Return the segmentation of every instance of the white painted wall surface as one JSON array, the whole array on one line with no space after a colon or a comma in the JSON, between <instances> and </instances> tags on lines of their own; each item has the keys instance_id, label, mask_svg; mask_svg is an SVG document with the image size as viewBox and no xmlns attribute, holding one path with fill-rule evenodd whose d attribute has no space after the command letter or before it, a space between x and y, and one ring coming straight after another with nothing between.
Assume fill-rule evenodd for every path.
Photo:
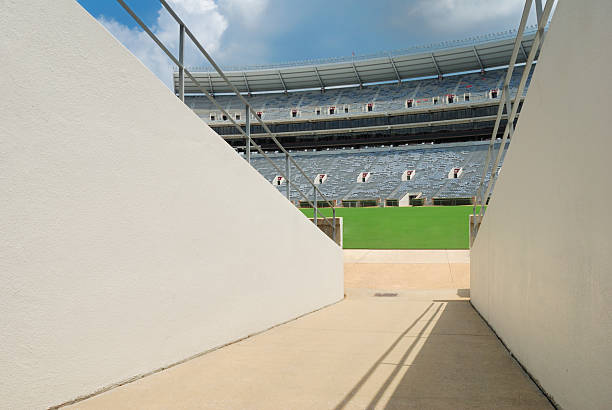
<instances>
[{"instance_id":1,"label":"white painted wall surface","mask_svg":"<svg viewBox=\"0 0 612 410\"><path fill-rule=\"evenodd\" d=\"M408 192L400 199L398 204L400 207L404 207L411 206L410 203L410 197L411 193L409 192Z\"/></svg>"},{"instance_id":2,"label":"white painted wall surface","mask_svg":"<svg viewBox=\"0 0 612 410\"><path fill-rule=\"evenodd\" d=\"M608 0L560 0L513 139L482 227L471 251L471 290L472 302L521 362L559 404L566 409L612 409L612 212L612 192L608 176L612 155L612 137L610 122L612 83L611 71L612 63L612 3Z\"/></svg>"},{"instance_id":3,"label":"white painted wall surface","mask_svg":"<svg viewBox=\"0 0 612 410\"><path fill-rule=\"evenodd\" d=\"M33 1L1 0L0 5L0 125L0 275L2 286L0 301L0 408L29 409L55 405L245 336L340 300L343 296L343 269L341 249L322 233L180 101L167 88L73 0ZM219 182L220 174L234 180L229 184ZM270 258L271 246L277 256Z\"/></svg>"}]
</instances>

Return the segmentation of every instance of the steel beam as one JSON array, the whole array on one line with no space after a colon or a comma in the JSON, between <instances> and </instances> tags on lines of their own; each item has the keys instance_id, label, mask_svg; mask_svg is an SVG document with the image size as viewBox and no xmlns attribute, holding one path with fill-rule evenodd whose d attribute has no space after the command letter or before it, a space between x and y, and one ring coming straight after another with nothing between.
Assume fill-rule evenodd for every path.
<instances>
[{"instance_id":1,"label":"steel beam","mask_svg":"<svg viewBox=\"0 0 612 410\"><path fill-rule=\"evenodd\" d=\"M527 59L527 54L524 48L524 46L522 42L521 41L520 48L520 49L523 55L525 62Z\"/></svg>"},{"instance_id":2,"label":"steel beam","mask_svg":"<svg viewBox=\"0 0 612 410\"><path fill-rule=\"evenodd\" d=\"M336 214L335 207L332 207L332 239L335 243L336 241Z\"/></svg>"},{"instance_id":3,"label":"steel beam","mask_svg":"<svg viewBox=\"0 0 612 410\"><path fill-rule=\"evenodd\" d=\"M398 82L398 84L401 84L401 77L394 61L391 55L389 56L389 60L396 75Z\"/></svg>"},{"instance_id":4,"label":"steel beam","mask_svg":"<svg viewBox=\"0 0 612 410\"><path fill-rule=\"evenodd\" d=\"M280 80L285 93L286 95L288 92L288 90L286 86L285 82L283 78L280 70L278 70L278 75Z\"/></svg>"},{"instance_id":5,"label":"steel beam","mask_svg":"<svg viewBox=\"0 0 612 410\"><path fill-rule=\"evenodd\" d=\"M539 48L540 48L544 37L544 29L545 23L552 9L554 1L548 1L539 19L538 30L534 39L526 64L526 68L523 72L517 92L517 96L522 95L531 67ZM512 107L512 111L508 120L506 128L503 135L501 145L492 167L491 175L484 195L480 198L484 203L490 194L494 183L497 169L502 157L507 138L513 130L513 122L516 116L519 104L515 103ZM483 205L481 207L478 220L481 224L486 211ZM522 34L524 27L520 27L518 35ZM527 0L526 6L531 1ZM517 42L521 39L517 37Z\"/></svg>"},{"instance_id":6,"label":"steel beam","mask_svg":"<svg viewBox=\"0 0 612 410\"><path fill-rule=\"evenodd\" d=\"M251 93L247 78L246 73L244 72L242 72L247 92L250 97ZM247 111L248 113L248 110Z\"/></svg>"},{"instance_id":7,"label":"steel beam","mask_svg":"<svg viewBox=\"0 0 612 410\"><path fill-rule=\"evenodd\" d=\"M513 119L510 118L512 110L512 106L510 93L509 88L508 86L504 86L505 102L508 120L507 124L507 128L509 125L509 136L511 139L514 131L513 123Z\"/></svg>"},{"instance_id":8,"label":"steel beam","mask_svg":"<svg viewBox=\"0 0 612 410\"><path fill-rule=\"evenodd\" d=\"M289 154L285 154L285 172L287 177L286 182L286 195L287 199L291 202L290 191L290 165Z\"/></svg>"},{"instance_id":9,"label":"steel beam","mask_svg":"<svg viewBox=\"0 0 612 410\"><path fill-rule=\"evenodd\" d=\"M480 204L479 216L483 211L490 190L485 190L486 194L483 196L484 183L488 170L489 165L492 158L495 142L499 128L505 102L503 99L500 99L494 127L489 144L485 161L483 167L480 182L476 192L476 200L473 206L473 214L476 215L476 205ZM519 25L515 42L503 85L504 85L503 92L507 90L511 79L518 54L522 41L524 31L533 2L533 0L526 0ZM478 218L474 217L473 237L475 236L483 217ZM505 145L505 138L500 148L501 153ZM534 46L537 47L537 45L534 37ZM520 105L516 102L515 109ZM493 178L492 174L489 183Z\"/></svg>"},{"instance_id":10,"label":"steel beam","mask_svg":"<svg viewBox=\"0 0 612 410\"><path fill-rule=\"evenodd\" d=\"M314 209L313 215L314 223L318 228L317 219L317 189L314 189L313 192L314 197L313 206L314 206L313 211ZM314 184L314 181L313 182Z\"/></svg>"},{"instance_id":11,"label":"steel beam","mask_svg":"<svg viewBox=\"0 0 612 410\"><path fill-rule=\"evenodd\" d=\"M439 77L442 78L442 74L440 70L434 55L434 53L431 53L431 56L432 60L437 72Z\"/></svg>"},{"instance_id":12,"label":"steel beam","mask_svg":"<svg viewBox=\"0 0 612 410\"><path fill-rule=\"evenodd\" d=\"M246 159L249 164L251 163L251 128L250 123L249 106L245 104L245 114L246 112L245 121L245 126L246 138L245 136L246 144L245 152L246 154Z\"/></svg>"},{"instance_id":13,"label":"steel beam","mask_svg":"<svg viewBox=\"0 0 612 410\"><path fill-rule=\"evenodd\" d=\"M318 70L316 66L313 66L314 70L319 81L321 87L321 91L324 92L325 90L325 86L322 80Z\"/></svg>"},{"instance_id":14,"label":"steel beam","mask_svg":"<svg viewBox=\"0 0 612 410\"><path fill-rule=\"evenodd\" d=\"M181 65L179 68L179 97L184 103L184 67L183 69L184 61L184 44L185 26L180 24L179 33L179 61Z\"/></svg>"},{"instance_id":15,"label":"steel beam","mask_svg":"<svg viewBox=\"0 0 612 410\"><path fill-rule=\"evenodd\" d=\"M484 73L485 71L485 69L483 65L480 57L475 46L473 46L473 50L477 61L480 67L482 72Z\"/></svg>"},{"instance_id":16,"label":"steel beam","mask_svg":"<svg viewBox=\"0 0 612 410\"><path fill-rule=\"evenodd\" d=\"M363 83L360 77L354 62L353 60L352 64L355 74L360 86L360 88L363 88Z\"/></svg>"},{"instance_id":17,"label":"steel beam","mask_svg":"<svg viewBox=\"0 0 612 410\"><path fill-rule=\"evenodd\" d=\"M209 88L210 92L214 97L214 89L212 81L211 73L209 71L208 75L209 83Z\"/></svg>"},{"instance_id":18,"label":"steel beam","mask_svg":"<svg viewBox=\"0 0 612 410\"><path fill-rule=\"evenodd\" d=\"M551 5L549 9L549 3L555 3L551 0L546 1L544 11L542 8L541 0L536 0L536 13L539 6L540 12L537 17L538 21L538 32L540 35L540 41L543 42L545 35L545 28L549 13L545 12L552 7ZM545 15L545 18L542 18L542 15ZM538 7L538 3L540 3L539 5ZM535 43L535 37L534 40Z\"/></svg>"}]
</instances>

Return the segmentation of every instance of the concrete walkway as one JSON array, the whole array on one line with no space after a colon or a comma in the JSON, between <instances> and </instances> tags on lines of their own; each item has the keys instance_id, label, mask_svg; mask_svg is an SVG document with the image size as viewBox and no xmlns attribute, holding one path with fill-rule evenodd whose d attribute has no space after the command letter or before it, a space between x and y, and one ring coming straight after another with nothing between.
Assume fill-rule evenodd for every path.
<instances>
[{"instance_id":1,"label":"concrete walkway","mask_svg":"<svg viewBox=\"0 0 612 410\"><path fill-rule=\"evenodd\" d=\"M469 271L456 274L467 262L467 253L460 251L347 251L346 256L347 298L340 303L174 367L96 396L72 406L81 409L358 409L374 408L455 409L491 408L534 409L550 408L548 401L514 361L465 298ZM375 287L348 287L366 283ZM445 288L449 283L462 287ZM415 273L418 266L428 267Z\"/></svg>"},{"instance_id":2,"label":"concrete walkway","mask_svg":"<svg viewBox=\"0 0 612 410\"><path fill-rule=\"evenodd\" d=\"M469 251L464 250L345 250L345 288L394 289L462 289L462 295L469 296Z\"/></svg>"}]
</instances>

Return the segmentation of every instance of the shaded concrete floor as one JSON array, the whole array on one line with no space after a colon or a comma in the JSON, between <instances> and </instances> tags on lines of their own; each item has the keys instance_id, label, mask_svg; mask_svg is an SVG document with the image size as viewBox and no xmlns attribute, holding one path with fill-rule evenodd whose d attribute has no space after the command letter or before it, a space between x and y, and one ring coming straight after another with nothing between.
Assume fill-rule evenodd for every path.
<instances>
[{"instance_id":1,"label":"shaded concrete floor","mask_svg":"<svg viewBox=\"0 0 612 410\"><path fill-rule=\"evenodd\" d=\"M514 361L465 298L465 272L455 277L453 264L466 264L459 253L451 263L439 254L394 254L385 260L384 251L360 255L347 253L347 298L340 303L174 367L96 396L72 406L81 409L341 409L389 408L442 409L505 408L550 409L549 403ZM419 275L411 271L420 265L429 265ZM382 268L386 269L382 277L371 278ZM376 288L348 286L372 283ZM394 293L398 295L379 297L375 293ZM444 289L447 283L463 286Z\"/></svg>"}]
</instances>

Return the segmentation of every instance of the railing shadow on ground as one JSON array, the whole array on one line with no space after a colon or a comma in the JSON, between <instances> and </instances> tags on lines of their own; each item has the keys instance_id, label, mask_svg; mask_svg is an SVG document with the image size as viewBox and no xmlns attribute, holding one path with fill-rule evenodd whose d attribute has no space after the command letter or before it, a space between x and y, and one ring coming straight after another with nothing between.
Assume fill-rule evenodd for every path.
<instances>
[{"instance_id":1,"label":"railing shadow on ground","mask_svg":"<svg viewBox=\"0 0 612 410\"><path fill-rule=\"evenodd\" d=\"M357 406L366 409L432 408L446 409L469 408L552 408L547 399L515 361L467 300L434 300L430 306L405 330L397 338L337 405L336 410ZM359 394L365 384L377 383L374 394ZM375 372L386 375L381 380L371 377Z\"/></svg>"}]
</instances>

